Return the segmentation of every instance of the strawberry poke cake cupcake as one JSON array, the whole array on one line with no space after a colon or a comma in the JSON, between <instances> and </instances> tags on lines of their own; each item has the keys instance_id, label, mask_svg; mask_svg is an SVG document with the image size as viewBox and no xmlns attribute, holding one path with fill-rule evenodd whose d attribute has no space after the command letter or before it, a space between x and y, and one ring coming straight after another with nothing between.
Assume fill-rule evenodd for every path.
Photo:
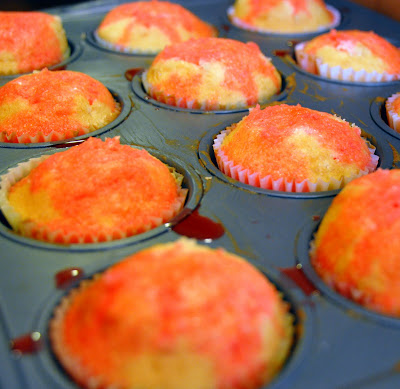
<instances>
[{"instance_id":1,"label":"strawberry poke cake cupcake","mask_svg":"<svg viewBox=\"0 0 400 389\"><path fill-rule=\"evenodd\" d=\"M113 121L120 114L120 107L106 87L100 82L85 74L74 71L53 71L45 70L21 76L9 82L0 88L0 142L21 143L33 143L63 140L86 134L103 127Z\"/></svg>"},{"instance_id":2,"label":"strawberry poke cake cupcake","mask_svg":"<svg viewBox=\"0 0 400 389\"><path fill-rule=\"evenodd\" d=\"M389 126L393 129L398 132L400 132L400 93L395 93L387 99L385 104L386 114Z\"/></svg>"},{"instance_id":3,"label":"strawberry poke cake cupcake","mask_svg":"<svg viewBox=\"0 0 400 389\"><path fill-rule=\"evenodd\" d=\"M1 177L0 207L5 217L15 232L28 237L48 242L65 244L78 243L92 243L119 239L138 234L154 228L173 218L183 206L187 190L181 188L182 176L146 151L120 144L118 138L105 139L89 138L88 140L65 151L32 159L13 168Z\"/></svg>"},{"instance_id":4,"label":"strawberry poke cake cupcake","mask_svg":"<svg viewBox=\"0 0 400 389\"><path fill-rule=\"evenodd\" d=\"M245 260L220 248L214 249L199 245L190 240L179 240L172 243L155 245L126 258L90 280L84 281L61 301L50 324L50 339L55 355L74 380L83 388L129 388L152 389L158 388L185 389L189 387L195 389L256 389L269 382L278 372L284 364L289 352L293 336L292 316L288 311L288 303L284 302L274 285L261 273ZM81 346L85 338L85 347Z\"/></svg>"},{"instance_id":5,"label":"strawberry poke cake cupcake","mask_svg":"<svg viewBox=\"0 0 400 389\"><path fill-rule=\"evenodd\" d=\"M284 34L293 33L306 33L318 31L331 28L337 25L340 20L340 13L331 7L328 8L323 0L236 0L233 6L227 11L232 23L239 27L260 32L267 32Z\"/></svg>"},{"instance_id":6,"label":"strawberry poke cake cupcake","mask_svg":"<svg viewBox=\"0 0 400 389\"><path fill-rule=\"evenodd\" d=\"M283 104L270 106L262 110L258 106L250 111L249 115L226 129L215 138L213 147L219 169L226 175L243 183L262 188L290 192L310 192L339 189L352 179L375 170L378 160L373 148L361 136L361 129L334 115L302 107Z\"/></svg>"},{"instance_id":7,"label":"strawberry poke cake cupcake","mask_svg":"<svg viewBox=\"0 0 400 389\"><path fill-rule=\"evenodd\" d=\"M100 43L104 44L110 48L115 50L135 53L156 53L162 50L166 46L171 44L185 41L191 38L207 37L216 35L216 31L213 27L199 19L196 15L180 5L164 1L151 0L153 1L141 1L128 3L120 5L111 10L105 17L97 29L96 35Z\"/></svg>"},{"instance_id":8,"label":"strawberry poke cake cupcake","mask_svg":"<svg viewBox=\"0 0 400 389\"><path fill-rule=\"evenodd\" d=\"M171 105L184 108L191 108L207 110L230 109L242 108L265 102L275 94L280 93L282 83L281 76L269 59L264 56L257 45L252 42L245 43L230 39L220 38L202 38L195 40L191 40L166 47L161 53L157 55L150 67L143 75L143 84L147 93L156 100Z\"/></svg>"},{"instance_id":9,"label":"strawberry poke cake cupcake","mask_svg":"<svg viewBox=\"0 0 400 389\"><path fill-rule=\"evenodd\" d=\"M11 75L30 72L61 63L69 57L70 51L65 32L60 17L41 12L3 12L0 12L0 75Z\"/></svg>"},{"instance_id":10,"label":"strawberry poke cake cupcake","mask_svg":"<svg viewBox=\"0 0 400 389\"><path fill-rule=\"evenodd\" d=\"M396 80L400 80L400 50L385 39L371 31L348 30L344 31L331 30L330 32L319 36L307 42L303 42L295 46L295 53L297 61L300 67L311 73L337 80L364 82L380 82Z\"/></svg>"},{"instance_id":11,"label":"strawberry poke cake cupcake","mask_svg":"<svg viewBox=\"0 0 400 389\"><path fill-rule=\"evenodd\" d=\"M352 181L336 196L324 217L315 235L310 254L312 264L323 281L345 297L353 300L366 308L379 313L400 318L400 242L398 238L398 233L400 226L400 170L388 170L378 169L377 171Z\"/></svg>"}]
</instances>

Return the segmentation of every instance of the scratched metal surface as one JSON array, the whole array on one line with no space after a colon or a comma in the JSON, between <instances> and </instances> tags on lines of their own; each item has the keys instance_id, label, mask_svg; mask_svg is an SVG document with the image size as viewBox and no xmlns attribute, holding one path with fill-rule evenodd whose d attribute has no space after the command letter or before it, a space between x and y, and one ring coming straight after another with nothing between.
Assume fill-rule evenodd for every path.
<instances>
[{"instance_id":1,"label":"scratched metal surface","mask_svg":"<svg viewBox=\"0 0 400 389\"><path fill-rule=\"evenodd\" d=\"M309 240L318 223L337 192L297 195L261 190L238 184L226 178L216 169L211 147L213 137L222 129L243 117L248 111L210 113L206 114L168 108L145 98L138 75L131 83L123 75L130 68L148 67L154 57L116 54L93 45L92 34L108 10L119 3L110 1L95 2L47 10L62 16L72 51L72 59L66 63L67 69L84 72L104 83L123 103L123 114L118 122L93 135L102 137L120 136L121 142L144 147L178 168L185 176L185 184L191 192L187 206L189 212L198 206L199 213L224 227L225 233L221 238L199 242L212 247L222 247L243 257L264 271L292 304L298 327L298 334L292 353L280 375L267 387L298 389L318 388L333 389L391 389L400 387L400 319L387 318L369 313L335 295L318 283L309 267L307 252ZM115 242L85 246L59 247L22 238L13 234L1 218L0 229L0 387L20 389L75 388L75 384L66 376L51 354L46 333L48 320L55 305L64 292L54 286L54 273L69 267L81 267L88 276L109 266L125 256L156 243L176 240L181 236L166 226L142 235ZM313 36L287 35L283 36L256 34L231 26L225 13L232 1L218 0L193 0L180 2L202 18L216 26L223 37L256 42L283 75L286 87L274 100L334 113L361 127L368 138L377 148L381 168L397 168L399 160L400 137L388 128L381 113L382 105L387 97L400 89L400 82L371 85L346 84L324 80L301 72L290 57L281 57L279 50L291 50L291 40L306 40ZM400 24L392 20L344 0L332 0L327 2L341 12L342 20L339 29L372 29L400 46ZM36 155L58 151L51 143L25 146L0 145L0 174L19 162ZM36 330L42 334L43 346L39 352L17 356L9 348L10 340ZM295 283L287 279L280 269L294 267L300 261L308 277L314 281L320 292L308 295ZM11 78L3 77L0 81L1 86Z\"/></svg>"}]
</instances>

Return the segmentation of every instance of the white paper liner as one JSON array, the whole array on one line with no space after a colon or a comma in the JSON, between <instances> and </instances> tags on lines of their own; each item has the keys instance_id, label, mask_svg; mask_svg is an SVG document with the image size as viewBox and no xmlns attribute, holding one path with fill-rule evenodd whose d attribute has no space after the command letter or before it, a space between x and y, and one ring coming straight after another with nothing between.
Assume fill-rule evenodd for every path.
<instances>
[{"instance_id":1,"label":"white paper liner","mask_svg":"<svg viewBox=\"0 0 400 389\"><path fill-rule=\"evenodd\" d=\"M394 101L398 98L400 98L400 93L396 93L387 99L387 100L385 105L388 123L391 128L400 133L400 119L399 115L394 109L393 105Z\"/></svg>"},{"instance_id":2,"label":"white paper liner","mask_svg":"<svg viewBox=\"0 0 400 389\"><path fill-rule=\"evenodd\" d=\"M298 65L304 70L310 73L322 76L330 79L354 82L386 82L400 79L400 74L390 74L386 72L379 73L378 71L369 72L362 70L357 71L352 68L343 68L339 66L331 66L326 63L323 63L322 59L304 52L304 47L307 42L301 42L294 47L295 55Z\"/></svg>"},{"instance_id":3,"label":"white paper liner","mask_svg":"<svg viewBox=\"0 0 400 389\"><path fill-rule=\"evenodd\" d=\"M378 163L379 157L374 154L374 149L368 147L371 155L371 160L369 165L366 170L362 170L356 175L349 177L344 177L339 180L332 178L328 182L321 179L314 183L306 179L299 182L294 179L289 181L284 177L274 180L271 175L263 176L259 173L247 169L240 165L235 165L225 154L221 149L221 145L224 139L233 129L225 129L214 139L213 147L217 163L220 170L226 175L245 184L265 189L277 191L291 192L298 193L315 192L342 189L346 184L354 179L367 174L375 170Z\"/></svg>"},{"instance_id":4,"label":"white paper liner","mask_svg":"<svg viewBox=\"0 0 400 389\"><path fill-rule=\"evenodd\" d=\"M22 235L43 241L60 244L72 244L95 243L117 240L125 238L142 233L155 228L170 220L178 214L182 208L186 199L188 190L180 187L184 177L172 167L167 166L174 177L178 187L178 197L176 201L169 210L165 210L160 217L154 217L150 218L147 224L143 225L136 229L132 227L126 230L121 230L119 227L107 233L99 231L94 235L89 233L83 236L78 234L73 231L69 232L49 229L46 225L40 225L32 221L24 220L21 216L11 205L8 200L8 192L13 185L29 174L29 172L50 156L49 155L33 158L25 162L20 163L16 166L0 177L0 209L14 231Z\"/></svg>"},{"instance_id":5,"label":"white paper liner","mask_svg":"<svg viewBox=\"0 0 400 389\"><path fill-rule=\"evenodd\" d=\"M112 43L101 38L98 34L97 30L93 32L93 35L96 42L100 45L112 51L126 53L126 54L141 55L154 55L158 54L161 50L144 49L136 48L132 48L125 46Z\"/></svg>"},{"instance_id":6,"label":"white paper liner","mask_svg":"<svg viewBox=\"0 0 400 389\"><path fill-rule=\"evenodd\" d=\"M101 275L97 273L92 280L84 280L79 283L79 286L71 290L68 295L63 297L60 303L54 310L54 314L49 323L49 337L53 351L64 368L76 381L85 387L92 388L98 388L103 387L107 388L101 378L93 376L79 361L79 359L70 354L64 340L63 335L64 322L63 321L65 314L73 302L75 297L81 293L93 282Z\"/></svg>"},{"instance_id":7,"label":"white paper liner","mask_svg":"<svg viewBox=\"0 0 400 389\"><path fill-rule=\"evenodd\" d=\"M147 79L147 75L148 71L146 70L142 75L142 82L144 89L148 95L157 101L171 106L175 106L181 108L196 109L209 111L220 110L235 110L248 108L249 106L244 103L228 104L222 105L216 102L212 102L208 100L203 102L199 102L195 100L188 100L184 98L177 97L164 91L161 91L154 87ZM262 104L265 102L260 102L258 103Z\"/></svg>"},{"instance_id":8,"label":"white paper liner","mask_svg":"<svg viewBox=\"0 0 400 389\"><path fill-rule=\"evenodd\" d=\"M228 17L233 25L242 29L260 33L263 34L293 35L304 35L312 33L317 33L332 29L336 27L340 24L341 20L341 15L339 11L335 8L329 5L326 5L327 10L330 12L333 17L332 22L327 25L318 27L318 28L305 31L280 31L272 29L268 29L254 26L245 22L239 18L234 15L234 6L230 6L227 11Z\"/></svg>"}]
</instances>

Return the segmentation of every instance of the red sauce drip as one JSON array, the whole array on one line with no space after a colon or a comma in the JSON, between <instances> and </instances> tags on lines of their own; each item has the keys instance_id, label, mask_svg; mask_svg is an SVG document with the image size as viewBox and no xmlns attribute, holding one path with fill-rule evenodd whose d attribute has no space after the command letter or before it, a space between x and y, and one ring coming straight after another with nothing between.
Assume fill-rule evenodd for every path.
<instances>
[{"instance_id":1,"label":"red sauce drip","mask_svg":"<svg viewBox=\"0 0 400 389\"><path fill-rule=\"evenodd\" d=\"M311 281L307 278L302 270L297 268L298 267L292 267L288 268L281 268L280 270L293 281L295 282L297 286L301 288L306 295L311 295L312 293L317 291L316 287L313 285Z\"/></svg>"},{"instance_id":2,"label":"red sauce drip","mask_svg":"<svg viewBox=\"0 0 400 389\"><path fill-rule=\"evenodd\" d=\"M319 221L321 217L319 216L321 215L313 215L312 218L313 221Z\"/></svg>"},{"instance_id":3,"label":"red sauce drip","mask_svg":"<svg viewBox=\"0 0 400 389\"><path fill-rule=\"evenodd\" d=\"M25 334L12 340L10 344L10 349L14 352L18 354L30 354L38 352L41 348L42 344L41 338L41 334L38 332L34 332Z\"/></svg>"},{"instance_id":4,"label":"red sauce drip","mask_svg":"<svg viewBox=\"0 0 400 389\"><path fill-rule=\"evenodd\" d=\"M82 269L80 268L71 267L60 271L56 273L54 277L55 279L55 283L57 288L62 289L67 287L77 280L78 280L83 277L84 273Z\"/></svg>"},{"instance_id":5,"label":"red sauce drip","mask_svg":"<svg viewBox=\"0 0 400 389\"><path fill-rule=\"evenodd\" d=\"M229 27L231 26L227 24L223 24L222 27L223 30L227 32L229 31L231 27Z\"/></svg>"},{"instance_id":6,"label":"red sauce drip","mask_svg":"<svg viewBox=\"0 0 400 389\"><path fill-rule=\"evenodd\" d=\"M284 57L291 54L290 50L274 50L273 54L276 56L280 57Z\"/></svg>"},{"instance_id":7,"label":"red sauce drip","mask_svg":"<svg viewBox=\"0 0 400 389\"><path fill-rule=\"evenodd\" d=\"M145 69L143 68L134 68L126 70L125 74L125 78L129 81L133 81L131 80L135 77L134 76L140 73Z\"/></svg>"},{"instance_id":8,"label":"red sauce drip","mask_svg":"<svg viewBox=\"0 0 400 389\"><path fill-rule=\"evenodd\" d=\"M197 209L191 213L191 214L176 225L171 229L175 232L179 234L187 237L194 238L201 240L210 239L217 239L223 236L225 231L223 226L219 223L217 223L206 217L200 215Z\"/></svg>"}]
</instances>

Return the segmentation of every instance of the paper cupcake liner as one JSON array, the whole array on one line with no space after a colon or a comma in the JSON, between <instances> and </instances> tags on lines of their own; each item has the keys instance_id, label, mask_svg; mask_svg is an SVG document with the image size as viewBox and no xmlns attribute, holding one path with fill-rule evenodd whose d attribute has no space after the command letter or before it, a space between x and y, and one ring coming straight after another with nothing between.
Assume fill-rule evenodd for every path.
<instances>
[{"instance_id":1,"label":"paper cupcake liner","mask_svg":"<svg viewBox=\"0 0 400 389\"><path fill-rule=\"evenodd\" d=\"M295 54L296 60L300 67L307 72L325 77L330 79L354 82L386 82L400 79L400 74L390 74L386 72L379 73L378 71L369 72L362 70L357 71L352 68L343 68L339 66L331 66L326 63L323 63L322 59L316 57L305 52L304 47L307 42L301 42L295 46Z\"/></svg>"},{"instance_id":2,"label":"paper cupcake liner","mask_svg":"<svg viewBox=\"0 0 400 389\"><path fill-rule=\"evenodd\" d=\"M63 297L60 303L54 310L54 314L49 323L49 337L52 349L56 356L62 363L63 368L68 372L75 381L79 384L89 388L108 388L100 377L95 377L80 363L79 359L69 354L62 335L64 326L63 321L65 314L76 296L83 292L87 287L99 277L99 275L95 275L92 280L84 280L80 282L78 286L70 291L68 295Z\"/></svg>"},{"instance_id":3,"label":"paper cupcake liner","mask_svg":"<svg viewBox=\"0 0 400 389\"><path fill-rule=\"evenodd\" d=\"M24 236L43 241L59 244L73 244L96 243L111 241L121 239L140 234L155 228L170 220L178 214L183 207L187 194L188 190L183 188L179 188L178 193L178 197L169 210L165 210L159 217L153 217L149 219L148 223L143 225L138 228L133 227L123 230L119 227L103 232L100 231L95 234L89 233L84 235L73 232L75 231L54 230L45 225L39 224L33 221L23 219L19 213L12 207L8 200L8 192L13 185L29 174L29 172L50 156L46 155L23 162L12 168L0 178L0 209L14 231ZM169 167L171 173L179 187L184 177L173 168Z\"/></svg>"},{"instance_id":4,"label":"paper cupcake liner","mask_svg":"<svg viewBox=\"0 0 400 389\"><path fill-rule=\"evenodd\" d=\"M147 79L147 70L142 75L142 83L145 90L147 94L155 100L159 102L164 104L181 108L196 109L208 111L219 110L231 110L244 109L250 107L244 103L230 104L222 105L217 102L209 101L200 102L195 100L189 100L185 98L176 96L172 94L169 94L164 91L160 90L152 85Z\"/></svg>"},{"instance_id":5,"label":"paper cupcake liner","mask_svg":"<svg viewBox=\"0 0 400 389\"><path fill-rule=\"evenodd\" d=\"M387 99L387 100L385 105L388 123L391 128L400 133L400 119L399 115L394 109L393 105L394 101L398 98L400 98L400 93L396 93Z\"/></svg>"},{"instance_id":6,"label":"paper cupcake liner","mask_svg":"<svg viewBox=\"0 0 400 389\"><path fill-rule=\"evenodd\" d=\"M8 134L4 132L0 132L0 142L7 143L21 143L19 144L27 143L31 143L52 142L75 138L75 137L85 135L98 129L99 128L83 128L78 131L69 130L64 133L58 133L53 131L46 135L41 132L36 133L35 135L23 134L18 136L14 133Z\"/></svg>"},{"instance_id":7,"label":"paper cupcake liner","mask_svg":"<svg viewBox=\"0 0 400 389\"><path fill-rule=\"evenodd\" d=\"M152 56L158 54L161 50L142 49L138 48L132 48L122 45L115 44L105 40L101 38L98 34L97 30L93 32L94 40L101 46L102 46L107 49L113 51L118 52L135 55L150 55Z\"/></svg>"},{"instance_id":8,"label":"paper cupcake liner","mask_svg":"<svg viewBox=\"0 0 400 389\"><path fill-rule=\"evenodd\" d=\"M306 34L322 32L334 28L338 26L341 20L341 15L339 11L335 8L326 4L327 9L333 17L332 22L326 25L313 29L309 30L293 31L280 31L273 29L269 29L255 26L245 22L241 19L234 15L234 6L230 6L227 11L228 17L232 24L242 29L263 34L293 35L306 35Z\"/></svg>"},{"instance_id":9,"label":"paper cupcake liner","mask_svg":"<svg viewBox=\"0 0 400 389\"><path fill-rule=\"evenodd\" d=\"M374 154L374 149L369 147L371 158L369 165L366 168L366 170L360 170L358 174L350 177L344 177L339 180L332 178L328 181L319 179L314 183L307 179L302 181L290 180L283 177L274 180L271 175L263 176L259 173L247 169L240 165L235 165L225 154L221 149L221 145L225 136L229 134L232 130L231 128L223 131L215 138L213 146L214 151L218 167L224 174L242 183L269 190L300 193L311 192L316 192L332 190L336 190L341 188L354 179L367 174L375 170L378 163L379 157Z\"/></svg>"}]
</instances>

